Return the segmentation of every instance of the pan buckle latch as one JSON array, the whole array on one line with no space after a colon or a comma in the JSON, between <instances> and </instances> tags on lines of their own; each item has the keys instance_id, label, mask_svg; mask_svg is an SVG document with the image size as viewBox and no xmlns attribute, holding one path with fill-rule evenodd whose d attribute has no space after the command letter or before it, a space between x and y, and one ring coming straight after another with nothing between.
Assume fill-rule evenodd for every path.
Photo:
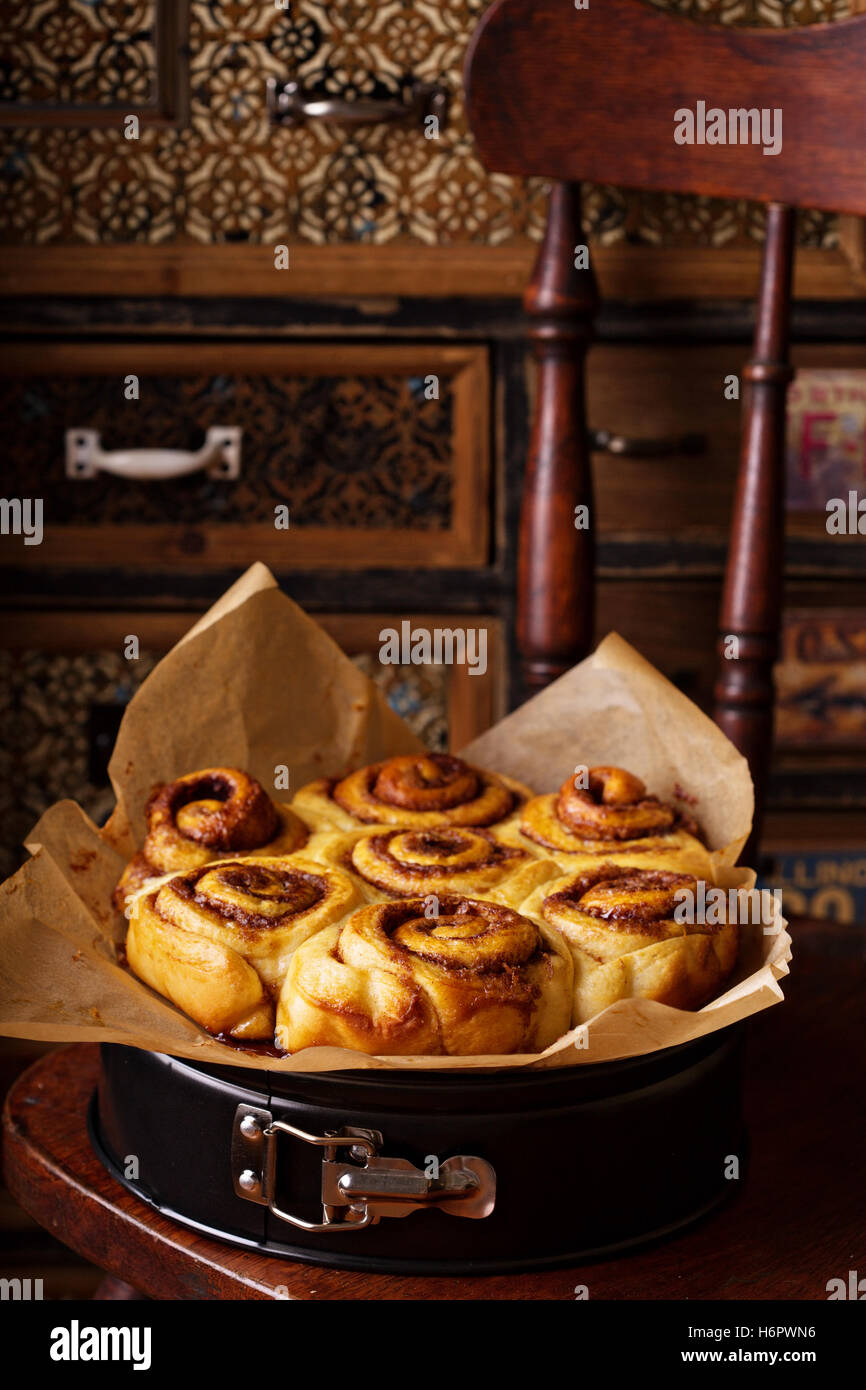
<instances>
[{"instance_id":1,"label":"pan buckle latch","mask_svg":"<svg viewBox=\"0 0 866 1390\"><path fill-rule=\"evenodd\" d=\"M321 1135L311 1134L273 1118L270 1111L241 1104L236 1110L232 1139L232 1175L237 1196L266 1206L278 1219L306 1231L316 1233L358 1230L377 1224L382 1217L402 1217L431 1206L450 1214L473 1219L486 1218L494 1209L496 1184L495 1171L485 1159L457 1154L441 1162L433 1159L424 1171L405 1159L381 1155L383 1136L378 1130L347 1127ZM308 1222L279 1208L275 1192L277 1145L280 1134L323 1149L321 1189L322 1222Z\"/></svg>"}]
</instances>

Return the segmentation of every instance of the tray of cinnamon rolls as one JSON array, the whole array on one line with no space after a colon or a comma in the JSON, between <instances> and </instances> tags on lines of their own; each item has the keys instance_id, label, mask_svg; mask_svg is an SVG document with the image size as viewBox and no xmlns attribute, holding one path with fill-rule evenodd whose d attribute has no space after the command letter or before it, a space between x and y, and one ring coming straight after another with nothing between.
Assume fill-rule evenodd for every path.
<instances>
[{"instance_id":1,"label":"tray of cinnamon rolls","mask_svg":"<svg viewBox=\"0 0 866 1390\"><path fill-rule=\"evenodd\" d=\"M315 779L282 804L241 768L216 767L190 772L154 789L145 809L146 837L117 884L113 902L129 919L124 952L130 971L208 1032L237 1046L261 1046L292 1054L314 1047L341 1047L374 1056L479 1056L538 1053L618 1001L639 998L697 1011L722 990L738 960L738 928L735 922L693 922L679 909L702 880L712 881L712 862L697 825L657 796L626 768L607 766L580 768L553 794L537 795L528 785L447 754L394 756L339 777Z\"/></svg>"},{"instance_id":2,"label":"tray of cinnamon rolls","mask_svg":"<svg viewBox=\"0 0 866 1390\"><path fill-rule=\"evenodd\" d=\"M285 1257L362 1270L472 1273L534 1268L623 1249L682 1227L735 1191L730 1164L744 1159L740 1070L745 1019L779 1001L790 949L780 912L768 930L739 918L736 894L754 889L754 871L736 866L750 827L753 796L747 765L717 727L614 633L576 668L481 734L458 756L424 751L375 686L258 566L241 580L156 667L127 707L110 765L117 806L102 828L70 801L49 809L29 836L30 859L5 889L0 925L0 1032L100 1043L102 1067L88 1117L92 1142L111 1174L140 1200L193 1230ZM714 913L687 910L709 884L725 901Z\"/></svg>"}]
</instances>

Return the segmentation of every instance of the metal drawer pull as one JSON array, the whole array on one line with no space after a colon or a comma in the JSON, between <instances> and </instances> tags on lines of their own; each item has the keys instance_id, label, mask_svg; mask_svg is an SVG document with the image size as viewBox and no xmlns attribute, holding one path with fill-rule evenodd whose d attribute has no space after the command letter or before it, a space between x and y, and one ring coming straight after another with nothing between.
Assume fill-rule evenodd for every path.
<instances>
[{"instance_id":1,"label":"metal drawer pull","mask_svg":"<svg viewBox=\"0 0 866 1390\"><path fill-rule=\"evenodd\" d=\"M440 1163L436 1177L427 1175L407 1160L380 1156L383 1134L374 1130L349 1128L316 1136L274 1119L269 1111L241 1104L236 1111L232 1137L231 1158L234 1187L238 1197L266 1206L279 1219L308 1232L325 1233L358 1230L377 1224L382 1217L402 1217L431 1205L451 1214L479 1220L488 1216L494 1210L496 1183L494 1168L481 1158L459 1155ZM321 1191L323 1221L310 1223L279 1208L275 1193L277 1138L281 1132L307 1144L323 1148Z\"/></svg>"},{"instance_id":2,"label":"metal drawer pull","mask_svg":"<svg viewBox=\"0 0 866 1390\"><path fill-rule=\"evenodd\" d=\"M74 429L66 431L66 477L80 480L93 478L101 471L130 480L157 482L189 475L199 471L206 471L209 477L235 481L240 475L242 429L238 427L213 427L208 429L204 445L197 451L150 448L109 451L102 451L100 433L94 430Z\"/></svg>"},{"instance_id":3,"label":"metal drawer pull","mask_svg":"<svg viewBox=\"0 0 866 1390\"><path fill-rule=\"evenodd\" d=\"M450 93L445 85L415 80L408 89L404 99L370 100L320 96L305 90L296 79L280 84L274 77L267 80L267 106L272 124L298 126L312 120L337 122L354 125L371 125L412 121L422 124L430 116L437 116L441 130L447 121Z\"/></svg>"},{"instance_id":4,"label":"metal drawer pull","mask_svg":"<svg viewBox=\"0 0 866 1390\"><path fill-rule=\"evenodd\" d=\"M685 454L692 455L706 452L707 440L706 435L695 433L654 438L644 438L624 436L605 430L589 430L590 446L593 451L604 452L624 457L641 458L661 457L670 454Z\"/></svg>"}]
</instances>

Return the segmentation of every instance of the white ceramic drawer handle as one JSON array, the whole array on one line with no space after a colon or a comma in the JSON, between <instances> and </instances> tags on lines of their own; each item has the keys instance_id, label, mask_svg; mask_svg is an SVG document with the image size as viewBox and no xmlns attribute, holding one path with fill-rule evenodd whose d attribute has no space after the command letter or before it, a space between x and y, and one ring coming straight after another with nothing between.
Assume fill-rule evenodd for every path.
<instances>
[{"instance_id":1,"label":"white ceramic drawer handle","mask_svg":"<svg viewBox=\"0 0 866 1390\"><path fill-rule=\"evenodd\" d=\"M92 430L74 429L66 431L66 477L89 480L102 472L137 481L162 481L189 475L198 471L206 471L209 476L226 480L237 479L240 475L240 463L242 430L238 427L215 427L207 429L205 444L197 451L150 448L102 451L100 432Z\"/></svg>"}]
</instances>

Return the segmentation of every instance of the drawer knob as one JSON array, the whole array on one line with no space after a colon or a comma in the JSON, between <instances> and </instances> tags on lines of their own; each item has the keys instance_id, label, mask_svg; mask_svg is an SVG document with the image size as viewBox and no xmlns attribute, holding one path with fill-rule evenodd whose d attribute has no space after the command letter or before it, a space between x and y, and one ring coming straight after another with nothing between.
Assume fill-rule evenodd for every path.
<instances>
[{"instance_id":1,"label":"drawer knob","mask_svg":"<svg viewBox=\"0 0 866 1390\"><path fill-rule=\"evenodd\" d=\"M79 480L91 479L102 471L128 480L161 482L203 471L210 477L228 481L240 478L242 429L238 427L213 427L208 429L203 446L197 452L158 448L147 448L107 451L102 450L100 433L94 430L71 429L66 432L66 477Z\"/></svg>"}]
</instances>

